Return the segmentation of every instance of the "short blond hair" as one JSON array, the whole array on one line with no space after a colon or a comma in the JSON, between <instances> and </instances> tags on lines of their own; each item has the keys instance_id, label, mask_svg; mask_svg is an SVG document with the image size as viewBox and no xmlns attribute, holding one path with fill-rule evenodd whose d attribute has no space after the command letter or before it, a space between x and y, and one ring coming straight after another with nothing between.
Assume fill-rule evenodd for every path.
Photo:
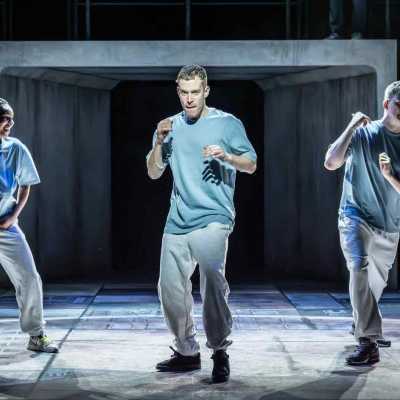
<instances>
[{"instance_id":1,"label":"short blond hair","mask_svg":"<svg viewBox=\"0 0 400 400\"><path fill-rule=\"evenodd\" d=\"M191 80L195 78L195 77L199 77L202 81L204 87L206 87L208 83L207 73L204 67L201 66L196 64L191 64L193 65L187 65L182 67L179 71L177 76L176 83L178 84L179 80Z\"/></svg>"},{"instance_id":2,"label":"short blond hair","mask_svg":"<svg viewBox=\"0 0 400 400\"><path fill-rule=\"evenodd\" d=\"M384 96L384 100L390 100L393 98L395 98L400 99L400 81L397 81L393 82L386 87Z\"/></svg>"}]
</instances>

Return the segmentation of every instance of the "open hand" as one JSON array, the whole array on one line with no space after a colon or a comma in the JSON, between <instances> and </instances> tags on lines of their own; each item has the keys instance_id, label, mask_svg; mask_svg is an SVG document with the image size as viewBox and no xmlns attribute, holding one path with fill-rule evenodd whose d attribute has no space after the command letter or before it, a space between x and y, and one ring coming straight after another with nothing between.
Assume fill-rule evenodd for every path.
<instances>
[{"instance_id":1,"label":"open hand","mask_svg":"<svg viewBox=\"0 0 400 400\"><path fill-rule=\"evenodd\" d=\"M217 145L208 145L203 148L203 156L206 157L210 157L217 158L221 160L226 161L229 156L221 146Z\"/></svg>"}]
</instances>

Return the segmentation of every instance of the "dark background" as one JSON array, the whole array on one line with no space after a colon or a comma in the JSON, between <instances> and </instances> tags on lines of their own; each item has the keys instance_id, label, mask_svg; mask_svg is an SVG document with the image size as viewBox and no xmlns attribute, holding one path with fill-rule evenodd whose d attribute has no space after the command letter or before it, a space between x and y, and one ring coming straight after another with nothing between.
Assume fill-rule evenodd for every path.
<instances>
[{"instance_id":1,"label":"dark background","mask_svg":"<svg viewBox=\"0 0 400 400\"><path fill-rule=\"evenodd\" d=\"M119 85L112 93L112 231L113 266L120 273L134 270L136 281L150 281L157 277L162 233L169 208L169 201L172 184L169 168L160 180L152 181L147 175L144 157L151 148L151 139L157 122L180 111L180 106L174 82L127 82ZM229 245L227 274L234 283L261 281L265 278L265 271L263 267L264 216L264 201L263 184L264 180L263 155L264 141L263 92L255 83L243 81L210 81L211 89L208 104L234 114L244 123L250 140L258 153L258 170L253 176L237 173L235 200L237 215L235 229L231 237Z\"/></svg>"},{"instance_id":2,"label":"dark background","mask_svg":"<svg viewBox=\"0 0 400 400\"><path fill-rule=\"evenodd\" d=\"M91 6L91 40L180 40L185 38L185 11L183 6L137 6L120 5L116 6ZM206 6L208 0L202 0L203 6L192 6L192 40L274 39L285 39L285 8L281 5L252 5ZM8 9L0 8L2 16L2 29L3 39L18 40L55 40L84 39L86 30L84 7L79 5L76 19L71 1L65 0L6 0ZM328 0L308 0L308 7L303 6L301 18L301 38L312 39L321 39L329 33L328 24ZM369 0L368 38L385 38L385 12L383 0ZM391 30L390 37L397 38L400 34L400 1L391 0ZM297 8L292 6L292 38L297 38L296 15ZM351 15L351 0L345 0L349 26ZM170 0L161 0L165 3L174 3ZM77 20L77 30L73 27Z\"/></svg>"}]
</instances>

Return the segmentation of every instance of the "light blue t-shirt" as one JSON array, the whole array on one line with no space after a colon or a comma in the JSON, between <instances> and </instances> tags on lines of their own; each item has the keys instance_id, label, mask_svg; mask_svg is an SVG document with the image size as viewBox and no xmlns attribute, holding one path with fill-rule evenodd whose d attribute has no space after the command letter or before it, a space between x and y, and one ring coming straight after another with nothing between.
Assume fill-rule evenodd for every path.
<instances>
[{"instance_id":1,"label":"light blue t-shirt","mask_svg":"<svg viewBox=\"0 0 400 400\"><path fill-rule=\"evenodd\" d=\"M219 222L233 226L235 217L235 212L233 200L235 186L236 170L229 164L214 158L204 158L202 154L203 148L208 145L219 145L228 153L244 156L251 160L256 161L256 154L253 147L248 139L242 122L232 115L214 108L209 108L208 114L193 123L186 120L184 111L170 118L172 122L172 130L163 142L163 161L170 166L174 181L171 196L170 208L165 227L165 233L182 234L207 226L210 222ZM153 147L157 136L154 135L153 142Z\"/></svg>"},{"instance_id":2,"label":"light blue t-shirt","mask_svg":"<svg viewBox=\"0 0 400 400\"><path fill-rule=\"evenodd\" d=\"M400 179L400 134L396 134L385 128L381 121L374 121L364 127L358 128L352 137L348 152L348 157L346 161L345 174L343 184L343 189L339 213L346 216L361 218L371 225L386 232L400 232L400 194L385 179L380 171L379 164L379 153L386 152L390 158L393 170L398 179Z\"/></svg>"},{"instance_id":3,"label":"light blue t-shirt","mask_svg":"<svg viewBox=\"0 0 400 400\"><path fill-rule=\"evenodd\" d=\"M20 141L17 138L6 138L0 139L0 219L12 212L17 200L13 196L18 186L28 186L40 183L40 179L33 160L29 151L25 145Z\"/></svg>"}]
</instances>

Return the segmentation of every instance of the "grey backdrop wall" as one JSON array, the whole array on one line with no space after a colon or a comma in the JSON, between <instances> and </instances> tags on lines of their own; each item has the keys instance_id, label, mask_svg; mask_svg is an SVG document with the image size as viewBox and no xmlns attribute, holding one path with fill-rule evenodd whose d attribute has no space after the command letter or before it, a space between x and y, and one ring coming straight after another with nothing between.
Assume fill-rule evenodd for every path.
<instances>
[{"instance_id":1,"label":"grey backdrop wall","mask_svg":"<svg viewBox=\"0 0 400 400\"><path fill-rule=\"evenodd\" d=\"M144 99L142 93L150 93L148 84L123 85L113 91L113 111L116 140L110 141L110 92L36 80L3 76L0 80L1 96L9 99L16 111L16 124L12 132L32 149L43 183L34 188L28 205L21 218L21 224L27 235L42 275L46 279L78 278L93 279L112 276L111 259L111 195L120 202L114 210L114 263L115 273L128 272L130 279L154 282L158 271L159 237L162 231L163 219L150 224L148 219L168 205L169 182L149 182L145 174L144 156L149 147L149 136L156 121L166 113L166 108L179 109L177 102L166 105L166 96L161 96L156 86L154 95ZM248 81L246 96L235 98L234 91L228 93L226 84L216 84L214 94L220 92L221 107L227 106L243 116L259 152L264 147L256 176L239 178L238 186L238 224L232 239L230 276L232 281L266 283L272 278L317 279L345 282L346 275L339 246L336 224L342 177L342 172L329 172L323 169L323 158L327 147L342 130L354 111L361 110L376 118L376 79L373 74L359 77L277 88L265 91L264 113L262 109L262 92L255 108L248 100L259 96ZM137 117L132 111L135 107L141 117L150 111L153 115L144 120L152 122L139 133ZM136 200L143 204L143 191L149 189L145 210L138 211ZM254 118L260 118L259 124L265 126L264 137L259 129L250 129ZM111 156L114 164L113 191L111 183ZM125 202L127 192L132 193L132 201ZM173 89L167 91L169 96L174 96ZM151 102L160 103L158 110ZM116 166L122 167L120 175Z\"/></svg>"},{"instance_id":2,"label":"grey backdrop wall","mask_svg":"<svg viewBox=\"0 0 400 400\"><path fill-rule=\"evenodd\" d=\"M95 279L111 269L111 243L110 236L111 214L110 179L110 95L108 91L84 88L49 82L4 76L0 76L0 97L7 98L14 108L16 123L11 134L21 139L31 151L38 168L42 181L40 185L33 187L29 201L20 218L20 223L28 239L42 277L46 279L58 279L90 277ZM8 282L2 270L1 283Z\"/></svg>"},{"instance_id":3,"label":"grey backdrop wall","mask_svg":"<svg viewBox=\"0 0 400 400\"><path fill-rule=\"evenodd\" d=\"M345 282L346 272L340 250L337 229L337 211L340 197L343 171L331 172L324 169L323 164L326 149L344 129L354 112L360 110L374 118L376 117L376 79L374 75L356 77L297 86L280 87L265 92L265 204L265 239L264 254L266 267L274 276L307 279L319 279Z\"/></svg>"}]
</instances>

